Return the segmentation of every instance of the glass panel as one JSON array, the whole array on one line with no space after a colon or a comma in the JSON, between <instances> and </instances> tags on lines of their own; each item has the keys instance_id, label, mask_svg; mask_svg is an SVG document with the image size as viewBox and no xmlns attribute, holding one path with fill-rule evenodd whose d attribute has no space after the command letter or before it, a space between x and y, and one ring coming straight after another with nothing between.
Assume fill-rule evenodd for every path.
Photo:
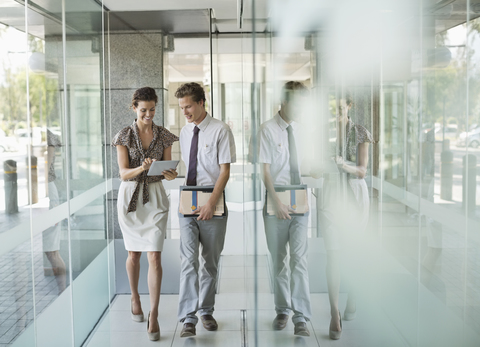
<instances>
[{"instance_id":1,"label":"glass panel","mask_svg":"<svg viewBox=\"0 0 480 347\"><path fill-rule=\"evenodd\" d=\"M200 22L196 27L196 34L182 33L177 30L169 30L164 37L164 41L167 41L164 52L164 84L166 99L163 120L163 126L178 137L181 130L186 124L185 118L178 104L178 100L175 96L175 92L183 83L192 82L198 83L204 87L206 99L206 111L212 114L211 89L220 86L211 80L209 21L210 15L210 10L196 10L194 11L160 11L161 15L166 15L180 19L192 16ZM170 209L167 230L167 238L176 239L180 238L178 215L179 189L167 189L170 200ZM181 157L180 146L178 141L172 145L172 160L180 160L177 170L179 174L177 178L182 182L186 174L186 167ZM214 109L214 117L221 119L220 110ZM214 90L214 99L221 96ZM214 79L217 72L214 69ZM215 54L212 59L217 59ZM213 105L218 105L217 100ZM182 30L188 31L188 27ZM216 45L214 39L212 44Z\"/></svg>"},{"instance_id":2,"label":"glass panel","mask_svg":"<svg viewBox=\"0 0 480 347\"><path fill-rule=\"evenodd\" d=\"M0 159L3 169L0 193L0 234L2 238L0 256L0 290L0 344L7 346L14 344L35 345L35 337L33 326L34 320L45 307L49 305L58 292L48 297L49 292L57 289L55 285L50 286L51 277L44 275L41 229L31 230L31 219L40 215L48 209L48 201L45 197L45 177L43 161L45 134L39 109L33 110L32 101L36 101L35 106L42 104L45 86L41 77L32 80L32 75L27 76L32 55L36 47L40 51L43 45L40 39L28 33L30 28L26 28L25 7L10 1L0 1L2 12L2 24L0 24L0 94ZM43 291L39 291L39 286L44 287ZM28 87L32 93L28 94Z\"/></svg>"},{"instance_id":3,"label":"glass panel","mask_svg":"<svg viewBox=\"0 0 480 347\"><path fill-rule=\"evenodd\" d=\"M75 346L80 346L86 339L110 301L108 273L109 260L107 247L109 240L106 227L108 221L105 194L107 190L104 142L105 134L105 125L103 101L103 54L102 7L94 0L81 2L66 0L65 5L66 31L65 52L65 80L62 80L62 99L66 112L66 120L63 126L68 143L66 156L67 166L66 170L68 195L70 199L69 210L70 215L68 224L71 250L71 277L73 281L73 310Z\"/></svg>"},{"instance_id":4,"label":"glass panel","mask_svg":"<svg viewBox=\"0 0 480 347\"><path fill-rule=\"evenodd\" d=\"M342 340L354 336L349 328L357 329L362 321L382 327L379 334L355 334L356 343L372 345L444 345L455 344L476 345L480 340L474 326L478 320L477 303L480 294L474 284L478 282L474 268L478 265L479 201L478 153L476 137L480 122L478 107L478 13L476 6L459 2L362 2L361 7L347 1L348 6L327 2L306 1L296 8L270 1L273 44L272 69L276 78L270 102L280 96L281 79L303 81L311 90L311 100L303 115L309 127L302 134L309 144L302 149L309 160L312 176L321 176L323 181L316 187L313 178L303 177L312 190L309 228L309 271L312 308L311 327L321 336L329 327L331 312L320 303L329 304L334 316L331 323L338 326L337 309L343 316ZM299 51L294 48L297 37L304 42ZM338 244L332 243L332 234L341 235ZM304 56L310 50L310 58L301 66ZM351 312L356 310L355 322L350 322ZM268 95L260 99L269 105ZM337 165L329 167L332 157Z\"/></svg>"}]
</instances>

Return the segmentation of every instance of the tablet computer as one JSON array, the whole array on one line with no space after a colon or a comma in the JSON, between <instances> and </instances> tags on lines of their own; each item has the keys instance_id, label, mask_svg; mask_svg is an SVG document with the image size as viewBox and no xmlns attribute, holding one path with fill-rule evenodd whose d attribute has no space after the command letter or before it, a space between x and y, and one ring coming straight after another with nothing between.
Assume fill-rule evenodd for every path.
<instances>
[{"instance_id":1,"label":"tablet computer","mask_svg":"<svg viewBox=\"0 0 480 347\"><path fill-rule=\"evenodd\" d=\"M155 176L162 175L162 172L167 170L174 169L178 166L179 161L177 160L173 160L169 161L156 161L152 162L152 164L147 174L149 176Z\"/></svg>"}]
</instances>

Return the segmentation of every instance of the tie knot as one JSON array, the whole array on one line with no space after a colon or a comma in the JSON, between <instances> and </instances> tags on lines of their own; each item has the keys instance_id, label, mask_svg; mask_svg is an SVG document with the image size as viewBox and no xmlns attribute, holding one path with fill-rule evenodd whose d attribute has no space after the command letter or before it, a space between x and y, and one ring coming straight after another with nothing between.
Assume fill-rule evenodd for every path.
<instances>
[{"instance_id":1,"label":"tie knot","mask_svg":"<svg viewBox=\"0 0 480 347\"><path fill-rule=\"evenodd\" d=\"M198 133L200 130L196 125L194 128L194 134L198 134Z\"/></svg>"},{"instance_id":2,"label":"tie knot","mask_svg":"<svg viewBox=\"0 0 480 347\"><path fill-rule=\"evenodd\" d=\"M293 131L293 127L290 125L288 125L287 128L286 128L289 133L291 133Z\"/></svg>"}]
</instances>

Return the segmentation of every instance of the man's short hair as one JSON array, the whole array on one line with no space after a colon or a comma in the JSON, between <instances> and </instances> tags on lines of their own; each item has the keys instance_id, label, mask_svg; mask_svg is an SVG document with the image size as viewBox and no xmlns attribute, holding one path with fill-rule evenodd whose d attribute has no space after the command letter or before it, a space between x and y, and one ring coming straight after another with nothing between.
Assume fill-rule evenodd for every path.
<instances>
[{"instance_id":1,"label":"man's short hair","mask_svg":"<svg viewBox=\"0 0 480 347\"><path fill-rule=\"evenodd\" d=\"M199 84L194 82L189 82L191 83L186 83L182 85L176 90L175 95L176 99L187 97L185 96L190 96L194 102L199 103L201 99L202 100L203 100L205 106L206 99L205 94L203 87Z\"/></svg>"},{"instance_id":2,"label":"man's short hair","mask_svg":"<svg viewBox=\"0 0 480 347\"><path fill-rule=\"evenodd\" d=\"M302 83L297 81L289 81L282 87L282 91L281 102L290 102L294 94L295 95L299 95L306 96L308 92L308 88Z\"/></svg>"}]
</instances>

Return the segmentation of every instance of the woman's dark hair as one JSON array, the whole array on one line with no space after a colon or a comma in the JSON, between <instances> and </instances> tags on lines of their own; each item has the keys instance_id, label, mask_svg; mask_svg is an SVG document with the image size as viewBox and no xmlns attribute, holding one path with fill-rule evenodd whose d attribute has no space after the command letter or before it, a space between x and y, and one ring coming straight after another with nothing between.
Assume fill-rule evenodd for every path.
<instances>
[{"instance_id":1,"label":"woman's dark hair","mask_svg":"<svg viewBox=\"0 0 480 347\"><path fill-rule=\"evenodd\" d=\"M175 93L175 96L177 99L187 97L185 96L190 96L194 102L199 103L201 99L202 100L203 100L204 107L205 105L206 100L205 93L203 88L200 84L193 82L189 82L191 83L186 83L180 86Z\"/></svg>"},{"instance_id":2,"label":"woman's dark hair","mask_svg":"<svg viewBox=\"0 0 480 347\"><path fill-rule=\"evenodd\" d=\"M150 87L144 87L136 90L133 95L132 100L131 107L138 107L138 102L141 101L154 101L156 105L158 101L158 97L154 89Z\"/></svg>"},{"instance_id":3,"label":"woman's dark hair","mask_svg":"<svg viewBox=\"0 0 480 347\"><path fill-rule=\"evenodd\" d=\"M353 105L353 98L352 94L350 90L345 90L341 91L337 91L336 95L336 99L338 100L343 99L345 100L347 105Z\"/></svg>"}]
</instances>

